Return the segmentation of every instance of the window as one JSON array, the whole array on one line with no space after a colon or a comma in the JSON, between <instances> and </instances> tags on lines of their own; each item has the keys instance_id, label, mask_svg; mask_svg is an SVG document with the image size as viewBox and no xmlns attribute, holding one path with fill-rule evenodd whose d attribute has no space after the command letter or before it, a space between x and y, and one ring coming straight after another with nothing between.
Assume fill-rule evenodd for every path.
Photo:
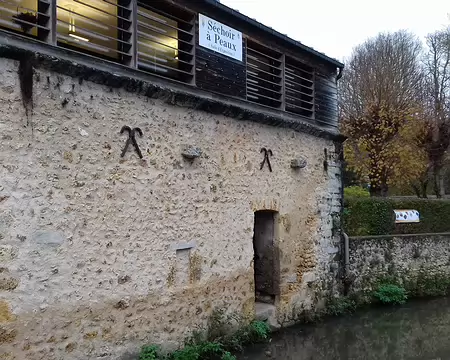
<instances>
[{"instance_id":1,"label":"window","mask_svg":"<svg viewBox=\"0 0 450 360\"><path fill-rule=\"evenodd\" d=\"M48 13L49 3L44 1L30 0L0 0L0 29L2 28L19 33L26 36L43 38L49 33L48 22L49 18Z\"/></svg>"},{"instance_id":2,"label":"window","mask_svg":"<svg viewBox=\"0 0 450 360\"><path fill-rule=\"evenodd\" d=\"M295 59L276 51L249 39L247 42L247 99L270 107L283 109L287 111L311 118L314 118L314 69L311 67Z\"/></svg>"},{"instance_id":3,"label":"window","mask_svg":"<svg viewBox=\"0 0 450 360\"><path fill-rule=\"evenodd\" d=\"M149 4L138 3L138 31L137 35L138 41L138 68L145 71L151 72L185 82L192 82L193 78L194 58L194 37L193 32L194 28L193 19L191 15L174 8L160 9L154 9Z\"/></svg>"},{"instance_id":4,"label":"window","mask_svg":"<svg viewBox=\"0 0 450 360\"><path fill-rule=\"evenodd\" d=\"M131 20L130 22L131 11L130 4L116 0L57 0L57 36L58 44L68 47L82 50L95 55L113 59L126 61L131 55Z\"/></svg>"},{"instance_id":5,"label":"window","mask_svg":"<svg viewBox=\"0 0 450 360\"><path fill-rule=\"evenodd\" d=\"M285 110L291 112L308 117L313 117L314 113L314 72L312 68L296 60L286 56L285 73Z\"/></svg>"},{"instance_id":6,"label":"window","mask_svg":"<svg viewBox=\"0 0 450 360\"><path fill-rule=\"evenodd\" d=\"M248 40L247 45L247 99L268 106L278 108L282 107L282 83L283 79L282 74L282 54L274 51L255 42Z\"/></svg>"}]
</instances>

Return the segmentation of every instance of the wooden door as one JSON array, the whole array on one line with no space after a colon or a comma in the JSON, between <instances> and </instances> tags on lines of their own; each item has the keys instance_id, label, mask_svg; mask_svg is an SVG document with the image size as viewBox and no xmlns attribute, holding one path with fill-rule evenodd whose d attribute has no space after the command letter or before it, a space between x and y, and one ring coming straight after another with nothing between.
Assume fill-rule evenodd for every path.
<instances>
[{"instance_id":1,"label":"wooden door","mask_svg":"<svg viewBox=\"0 0 450 360\"><path fill-rule=\"evenodd\" d=\"M279 267L277 254L275 244L275 213L270 211L261 211L255 212L254 235L253 243L254 251L254 263L255 285L255 291L263 295L279 295L279 271L277 270Z\"/></svg>"}]
</instances>

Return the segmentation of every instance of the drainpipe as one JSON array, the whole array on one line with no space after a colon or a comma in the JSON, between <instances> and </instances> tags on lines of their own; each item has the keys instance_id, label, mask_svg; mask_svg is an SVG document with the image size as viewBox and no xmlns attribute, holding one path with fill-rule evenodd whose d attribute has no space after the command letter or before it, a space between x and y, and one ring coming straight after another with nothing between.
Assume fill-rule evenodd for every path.
<instances>
[{"instance_id":1,"label":"drainpipe","mask_svg":"<svg viewBox=\"0 0 450 360\"><path fill-rule=\"evenodd\" d=\"M341 203L340 212L340 220L341 234L343 238L344 254L344 269L342 278L344 285L344 295L347 295L348 289L349 263L349 238L345 231L343 227L344 207L344 158L344 143L347 138L341 135L342 138L337 147L339 155L341 181L340 192L340 199ZM343 70L343 68L341 67L336 77L336 83L341 79Z\"/></svg>"},{"instance_id":2,"label":"drainpipe","mask_svg":"<svg viewBox=\"0 0 450 360\"><path fill-rule=\"evenodd\" d=\"M336 82L342 77L343 69L343 67L339 67L338 73L336 77Z\"/></svg>"},{"instance_id":3,"label":"drainpipe","mask_svg":"<svg viewBox=\"0 0 450 360\"><path fill-rule=\"evenodd\" d=\"M343 227L344 207L344 153L343 149L344 145L342 141L339 151L340 153L339 159L340 161L341 183L340 190L341 210L340 208L341 223L340 221L341 227L341 233L344 239L344 272L343 277L345 282L347 278L349 270L349 238L345 231Z\"/></svg>"},{"instance_id":4,"label":"drainpipe","mask_svg":"<svg viewBox=\"0 0 450 360\"><path fill-rule=\"evenodd\" d=\"M345 232L343 227L344 205L344 143L347 137L340 135L341 139L336 144L336 151L337 149L339 154L340 168L341 181L340 192L340 197L341 203L340 214L341 234L343 238L344 252L344 268L343 275L344 291L344 295L347 295L348 289L348 281L347 281L349 273L349 237ZM338 72L335 79L337 85L338 81L342 78L344 67L338 67ZM339 105L337 105L338 114L339 112Z\"/></svg>"},{"instance_id":5,"label":"drainpipe","mask_svg":"<svg viewBox=\"0 0 450 360\"><path fill-rule=\"evenodd\" d=\"M347 278L349 273L349 239L348 235L344 232L343 231L344 243L344 259L345 263L344 264L344 278Z\"/></svg>"}]
</instances>

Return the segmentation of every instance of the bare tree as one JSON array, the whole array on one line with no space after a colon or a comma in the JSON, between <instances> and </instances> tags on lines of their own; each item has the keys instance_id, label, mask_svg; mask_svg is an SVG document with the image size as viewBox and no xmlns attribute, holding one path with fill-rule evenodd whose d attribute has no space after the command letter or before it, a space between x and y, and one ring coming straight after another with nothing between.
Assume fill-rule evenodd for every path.
<instances>
[{"instance_id":1,"label":"bare tree","mask_svg":"<svg viewBox=\"0 0 450 360\"><path fill-rule=\"evenodd\" d=\"M343 133L349 136L347 148L351 155L349 161L352 168L362 176L366 176L370 184L371 195L385 196L391 179L394 175L393 166L397 154L392 150L400 148L391 146L398 138L404 124L413 120L420 93L420 86L423 74L420 62L422 50L421 42L413 35L405 31L400 31L395 33L380 34L355 48L347 64L340 85L340 112Z\"/></svg>"},{"instance_id":2,"label":"bare tree","mask_svg":"<svg viewBox=\"0 0 450 360\"><path fill-rule=\"evenodd\" d=\"M432 174L435 195L441 198L444 192L443 171L445 157L450 144L450 26L448 28L429 34L426 39L428 50L425 57L426 95L428 96L428 100L425 104L429 126L429 131L426 149Z\"/></svg>"},{"instance_id":3,"label":"bare tree","mask_svg":"<svg viewBox=\"0 0 450 360\"><path fill-rule=\"evenodd\" d=\"M416 100L418 84L421 82L422 74L419 60L421 55L422 47L421 42L413 35L405 31L401 31L394 33L380 34L355 48L351 57L346 66L340 89L342 115L346 118L362 115L369 104L379 106L383 104L395 108L406 109Z\"/></svg>"}]
</instances>

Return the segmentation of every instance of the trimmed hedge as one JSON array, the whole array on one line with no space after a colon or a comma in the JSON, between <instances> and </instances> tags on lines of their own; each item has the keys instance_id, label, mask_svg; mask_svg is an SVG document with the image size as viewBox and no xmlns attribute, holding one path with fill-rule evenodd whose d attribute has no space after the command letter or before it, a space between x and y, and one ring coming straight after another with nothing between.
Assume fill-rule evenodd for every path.
<instances>
[{"instance_id":1,"label":"trimmed hedge","mask_svg":"<svg viewBox=\"0 0 450 360\"><path fill-rule=\"evenodd\" d=\"M394 234L409 234L450 232L450 200L413 199L371 198L362 198L350 197L344 199L344 215L343 217L344 229L349 236L389 235ZM394 209L404 209L417 210L420 214L420 222L407 224L395 224L395 220Z\"/></svg>"},{"instance_id":2,"label":"trimmed hedge","mask_svg":"<svg viewBox=\"0 0 450 360\"><path fill-rule=\"evenodd\" d=\"M370 194L368 190L362 187L358 186L350 186L344 188L344 197L370 197Z\"/></svg>"}]
</instances>

